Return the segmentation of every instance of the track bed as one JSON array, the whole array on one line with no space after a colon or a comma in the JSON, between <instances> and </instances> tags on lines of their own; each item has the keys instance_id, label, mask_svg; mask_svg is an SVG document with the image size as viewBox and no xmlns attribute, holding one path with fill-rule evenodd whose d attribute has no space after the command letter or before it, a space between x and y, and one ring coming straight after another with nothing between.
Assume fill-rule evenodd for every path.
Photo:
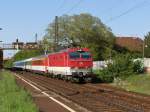
<instances>
[{"instance_id":1,"label":"track bed","mask_svg":"<svg viewBox=\"0 0 150 112\"><path fill-rule=\"evenodd\" d=\"M68 82L61 80L51 78L35 74L28 72L21 71L16 73L18 74L29 80L30 80L47 89L56 93L72 101L86 108L91 111L96 112L149 112L150 110L150 96L146 95L129 92L125 91L121 89L115 88L106 84L93 84L89 83L85 84L77 84Z\"/></svg>"}]
</instances>

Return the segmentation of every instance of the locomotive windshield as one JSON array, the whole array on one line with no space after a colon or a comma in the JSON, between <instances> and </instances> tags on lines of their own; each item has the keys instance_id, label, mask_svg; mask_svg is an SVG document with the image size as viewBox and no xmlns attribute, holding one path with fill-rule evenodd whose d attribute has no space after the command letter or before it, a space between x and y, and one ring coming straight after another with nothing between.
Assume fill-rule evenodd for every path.
<instances>
[{"instance_id":1,"label":"locomotive windshield","mask_svg":"<svg viewBox=\"0 0 150 112\"><path fill-rule=\"evenodd\" d=\"M76 52L71 52L69 55L71 59L75 59L80 58L80 53Z\"/></svg>"},{"instance_id":2,"label":"locomotive windshield","mask_svg":"<svg viewBox=\"0 0 150 112\"><path fill-rule=\"evenodd\" d=\"M85 52L83 51L81 52L73 52L69 53L70 59L77 59L81 57L81 58L86 59L87 59L91 58L91 54L89 52Z\"/></svg>"},{"instance_id":3,"label":"locomotive windshield","mask_svg":"<svg viewBox=\"0 0 150 112\"><path fill-rule=\"evenodd\" d=\"M90 53L88 52L82 52L81 54L81 58L88 59L91 57Z\"/></svg>"}]
</instances>

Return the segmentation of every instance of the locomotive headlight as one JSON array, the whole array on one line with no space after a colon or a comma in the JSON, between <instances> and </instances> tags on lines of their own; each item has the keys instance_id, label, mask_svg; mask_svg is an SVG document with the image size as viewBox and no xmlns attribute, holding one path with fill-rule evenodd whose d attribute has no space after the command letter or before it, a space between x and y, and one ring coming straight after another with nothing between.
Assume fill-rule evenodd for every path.
<instances>
[{"instance_id":1,"label":"locomotive headlight","mask_svg":"<svg viewBox=\"0 0 150 112\"><path fill-rule=\"evenodd\" d=\"M75 67L76 71L78 68L79 67Z\"/></svg>"},{"instance_id":2,"label":"locomotive headlight","mask_svg":"<svg viewBox=\"0 0 150 112\"><path fill-rule=\"evenodd\" d=\"M80 62L79 65L82 66L83 64L83 62Z\"/></svg>"}]
</instances>

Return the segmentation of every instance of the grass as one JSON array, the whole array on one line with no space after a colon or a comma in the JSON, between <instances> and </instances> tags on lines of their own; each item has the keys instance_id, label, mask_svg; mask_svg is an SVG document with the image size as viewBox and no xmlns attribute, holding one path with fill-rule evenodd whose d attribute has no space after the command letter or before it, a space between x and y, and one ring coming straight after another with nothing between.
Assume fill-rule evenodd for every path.
<instances>
[{"instance_id":1,"label":"grass","mask_svg":"<svg viewBox=\"0 0 150 112\"><path fill-rule=\"evenodd\" d=\"M146 74L143 74L139 75L133 75L129 77L119 85L116 86L118 86L125 89L129 91L131 91L139 93L146 94L150 95L150 75ZM115 85L117 84L112 84Z\"/></svg>"},{"instance_id":2,"label":"grass","mask_svg":"<svg viewBox=\"0 0 150 112\"><path fill-rule=\"evenodd\" d=\"M22 88L17 86L16 81L15 83L15 79L13 75L11 75L11 73L7 71L4 71L0 72L0 112L37 112L38 110L32 100L31 97L28 92L27 92Z\"/></svg>"}]
</instances>

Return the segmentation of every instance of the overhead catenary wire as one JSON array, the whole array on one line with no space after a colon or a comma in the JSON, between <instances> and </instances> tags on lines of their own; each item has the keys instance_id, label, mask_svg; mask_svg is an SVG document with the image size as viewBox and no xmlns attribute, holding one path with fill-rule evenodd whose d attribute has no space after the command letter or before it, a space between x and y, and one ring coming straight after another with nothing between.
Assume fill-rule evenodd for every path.
<instances>
[{"instance_id":1,"label":"overhead catenary wire","mask_svg":"<svg viewBox=\"0 0 150 112\"><path fill-rule=\"evenodd\" d=\"M59 6L56 10L56 12L57 12L62 9L65 5L66 4L66 0L63 0Z\"/></svg>"},{"instance_id":2,"label":"overhead catenary wire","mask_svg":"<svg viewBox=\"0 0 150 112\"><path fill-rule=\"evenodd\" d=\"M67 11L66 12L65 14L68 14L69 13L79 6L83 1L84 0L80 0L75 4Z\"/></svg>"},{"instance_id":3,"label":"overhead catenary wire","mask_svg":"<svg viewBox=\"0 0 150 112\"><path fill-rule=\"evenodd\" d=\"M135 5L122 13L118 15L113 17L107 21L105 22L108 23L118 19L123 16L126 15L131 12L141 7L143 7L143 5L148 1L146 0L143 1Z\"/></svg>"},{"instance_id":4,"label":"overhead catenary wire","mask_svg":"<svg viewBox=\"0 0 150 112\"><path fill-rule=\"evenodd\" d=\"M107 9L104 9L102 12L104 15L108 15L108 12L118 7L119 6L121 5L119 3L121 3L122 1L121 0L117 0L115 1L115 5L113 5L109 7ZM117 4L117 5L116 5Z\"/></svg>"},{"instance_id":5,"label":"overhead catenary wire","mask_svg":"<svg viewBox=\"0 0 150 112\"><path fill-rule=\"evenodd\" d=\"M68 10L64 14L67 14L69 13L76 8L82 3L83 0L80 0L75 4ZM62 9L66 3L66 0L63 0L60 6L56 9L56 12L57 12ZM57 14L57 15L59 15ZM56 13L55 13L56 14ZM55 16L56 16L56 15Z\"/></svg>"}]
</instances>

